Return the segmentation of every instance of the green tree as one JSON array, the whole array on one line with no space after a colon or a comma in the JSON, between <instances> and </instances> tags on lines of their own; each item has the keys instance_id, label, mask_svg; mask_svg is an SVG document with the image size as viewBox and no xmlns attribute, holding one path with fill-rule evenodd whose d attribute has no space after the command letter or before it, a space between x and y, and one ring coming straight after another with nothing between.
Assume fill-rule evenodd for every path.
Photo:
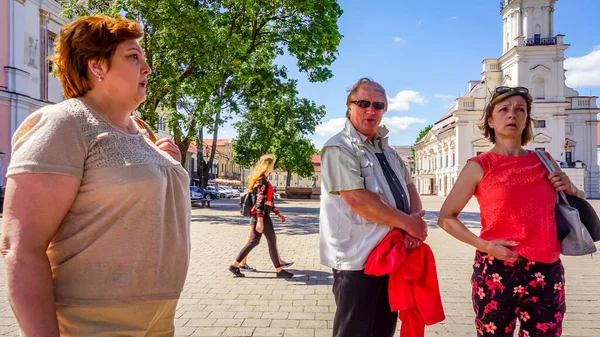
<instances>
[{"instance_id":1,"label":"green tree","mask_svg":"<svg viewBox=\"0 0 600 337\"><path fill-rule=\"evenodd\" d=\"M236 155L234 160L248 169L262 154L271 153L276 157L275 167L280 168L288 173L286 185L289 186L292 172L304 177L309 177L314 173L311 156L318 151L307 137L314 132L316 125L318 125L325 114L325 106L318 106L313 102L307 99L300 99L296 97L297 93L294 80L284 83L280 83L276 86L270 87L261 93L256 93L254 97L261 96L265 99L250 101L243 120L235 124L238 136L234 148Z\"/></svg>"},{"instance_id":2,"label":"green tree","mask_svg":"<svg viewBox=\"0 0 600 337\"><path fill-rule=\"evenodd\" d=\"M335 0L276 0L270 1L248 0L120 0L115 2L104 0L69 0L65 5L67 15L100 12L114 14L123 11L143 25L145 32L142 46L154 73L149 79L147 100L139 109L144 119L152 125L156 124L158 110L162 109L170 112L169 126L184 157L190 142L196 140L202 144L204 130L213 134L211 153L207 161L202 160L204 183L208 178L208 168L212 166L220 126L235 114L243 115L247 110L245 102L251 101L256 88L250 88L249 84L261 86L257 79L263 78L263 86L271 83L274 78L287 79L287 69L274 67L276 58L286 53L296 59L299 70L307 75L311 82L327 81L333 75L328 68L335 60L339 43L342 37L336 23L343 12Z\"/></svg>"},{"instance_id":3,"label":"green tree","mask_svg":"<svg viewBox=\"0 0 600 337\"><path fill-rule=\"evenodd\" d=\"M422 138L426 136L431 129L432 129L433 125L429 125L427 126L419 132L419 134L416 139L415 142L415 144L419 142ZM415 152L414 145L411 149L412 153L413 161L415 157Z\"/></svg>"}]
</instances>

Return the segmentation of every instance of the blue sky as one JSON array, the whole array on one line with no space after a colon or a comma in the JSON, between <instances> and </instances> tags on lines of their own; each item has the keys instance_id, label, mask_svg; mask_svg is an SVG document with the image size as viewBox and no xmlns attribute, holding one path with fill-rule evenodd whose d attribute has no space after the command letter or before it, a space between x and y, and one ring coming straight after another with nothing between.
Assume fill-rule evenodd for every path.
<instances>
[{"instance_id":1,"label":"blue sky","mask_svg":"<svg viewBox=\"0 0 600 337\"><path fill-rule=\"evenodd\" d=\"M390 144L409 145L413 143L420 130L428 124L432 124L445 114L455 98L466 93L469 80L481 79L482 59L500 57L502 52L502 26L498 0L418 1L394 0L339 0L344 13L338 23L340 31L344 36L339 47L339 56L331 68L335 76L326 83L311 83L306 80L306 76L298 72L293 57L280 58L280 63L288 67L290 76L299 80L299 96L313 100L320 105L325 105L327 113L312 140L318 148L334 131L340 129L345 113L345 101L348 89L361 77L370 77L382 84L385 88L395 110L387 112L385 124L391 129ZM555 34L565 34L565 42L571 45L566 52L567 83L572 84L580 94L600 96L600 19L600 0L559 0L555 5ZM220 130L219 138L231 138L236 135L231 125Z\"/></svg>"}]
</instances>

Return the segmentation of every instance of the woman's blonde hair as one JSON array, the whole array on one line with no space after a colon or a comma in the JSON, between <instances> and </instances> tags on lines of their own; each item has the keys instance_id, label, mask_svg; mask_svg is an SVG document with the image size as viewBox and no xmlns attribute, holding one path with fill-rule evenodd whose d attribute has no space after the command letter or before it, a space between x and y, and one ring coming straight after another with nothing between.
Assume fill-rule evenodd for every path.
<instances>
[{"instance_id":1,"label":"woman's blonde hair","mask_svg":"<svg viewBox=\"0 0 600 337\"><path fill-rule=\"evenodd\" d=\"M252 170L247 179L247 190L250 194L252 192L256 183L260 178L264 174L265 174L269 167L274 164L274 156L271 154L266 154L262 156L258 160L254 165Z\"/></svg>"},{"instance_id":2,"label":"woman's blonde hair","mask_svg":"<svg viewBox=\"0 0 600 337\"><path fill-rule=\"evenodd\" d=\"M366 87L382 94L384 98L385 107L383 112L387 111L388 105L387 97L386 92L382 85L381 85L370 78L365 77L358 80L349 91L347 98L346 104L347 108L346 114L346 118L350 118L350 106L352 103L352 98L355 93L362 88Z\"/></svg>"}]
</instances>

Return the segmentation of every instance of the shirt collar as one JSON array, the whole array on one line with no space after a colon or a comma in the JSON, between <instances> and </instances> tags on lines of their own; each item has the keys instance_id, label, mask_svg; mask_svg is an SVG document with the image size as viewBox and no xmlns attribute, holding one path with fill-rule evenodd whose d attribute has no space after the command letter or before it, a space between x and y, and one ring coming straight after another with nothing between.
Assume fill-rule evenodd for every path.
<instances>
[{"instance_id":1,"label":"shirt collar","mask_svg":"<svg viewBox=\"0 0 600 337\"><path fill-rule=\"evenodd\" d=\"M375 144L385 138L387 138L389 131L383 127L379 127L375 134L373 138L373 144ZM356 132L360 139L363 143L367 143L368 141L368 137L357 130L349 119L347 119L346 124L347 127Z\"/></svg>"}]
</instances>

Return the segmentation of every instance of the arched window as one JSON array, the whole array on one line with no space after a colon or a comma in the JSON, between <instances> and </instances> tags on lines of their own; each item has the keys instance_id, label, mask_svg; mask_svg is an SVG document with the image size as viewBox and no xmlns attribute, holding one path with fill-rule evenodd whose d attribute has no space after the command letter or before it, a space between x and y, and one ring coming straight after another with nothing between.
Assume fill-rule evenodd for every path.
<instances>
[{"instance_id":1,"label":"arched window","mask_svg":"<svg viewBox=\"0 0 600 337\"><path fill-rule=\"evenodd\" d=\"M545 99L545 79L541 76L539 76L535 78L534 83L534 98L539 99Z\"/></svg>"}]
</instances>

